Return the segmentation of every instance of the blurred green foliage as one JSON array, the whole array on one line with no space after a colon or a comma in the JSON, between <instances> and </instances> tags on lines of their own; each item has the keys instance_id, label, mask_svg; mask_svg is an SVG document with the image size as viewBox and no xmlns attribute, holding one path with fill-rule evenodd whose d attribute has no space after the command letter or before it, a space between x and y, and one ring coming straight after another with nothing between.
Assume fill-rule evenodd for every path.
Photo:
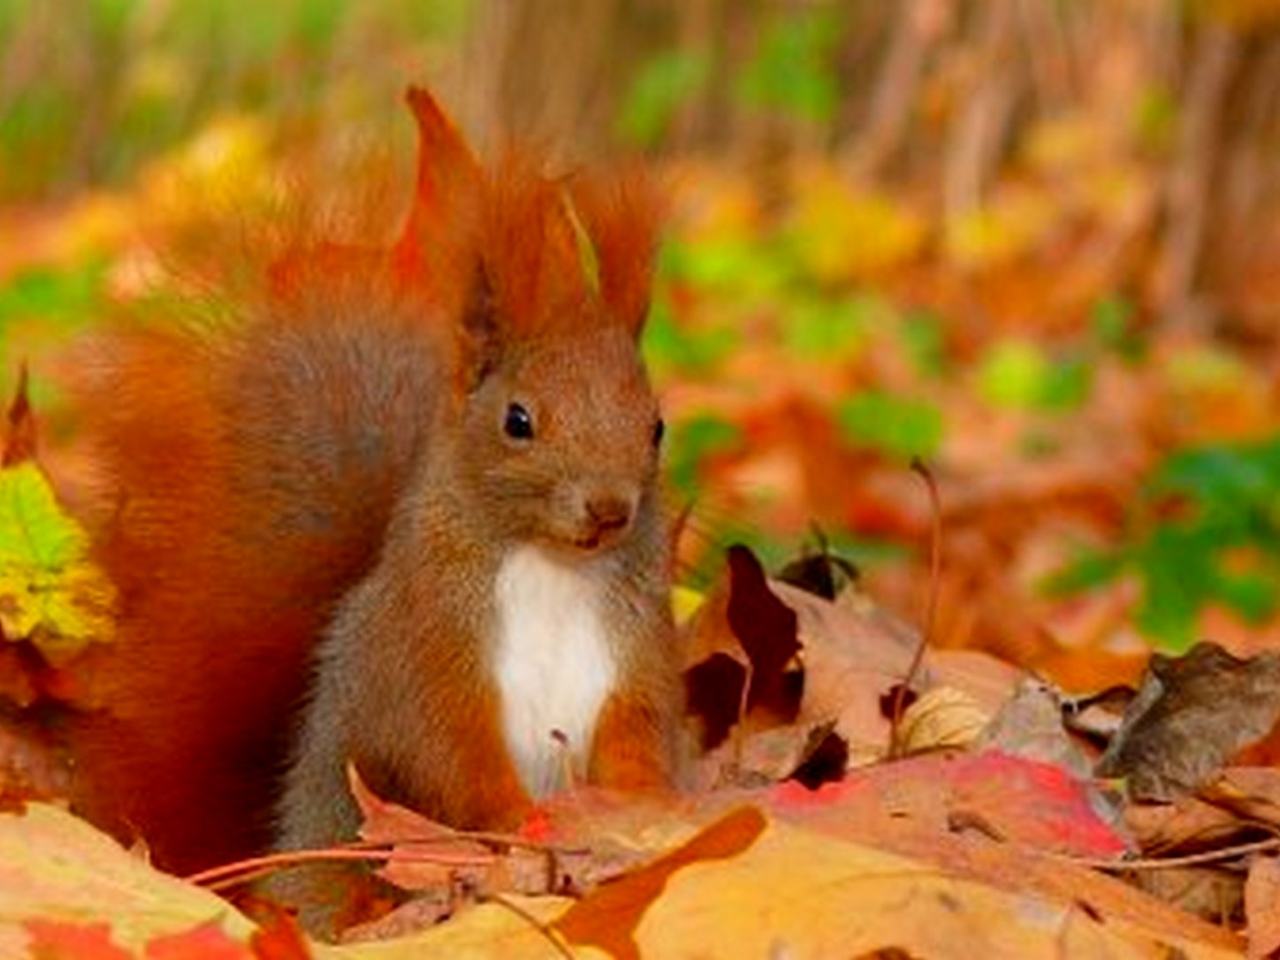
<instances>
[{"instance_id":1,"label":"blurred green foliage","mask_svg":"<svg viewBox=\"0 0 1280 960\"><path fill-rule=\"evenodd\" d=\"M832 6L774 10L774 19L766 25L754 58L747 61L737 82L736 89L743 102L756 107L772 109L819 123L832 120L840 104L841 92L837 82L834 57L843 29L843 21Z\"/></svg>"},{"instance_id":2,"label":"blurred green foliage","mask_svg":"<svg viewBox=\"0 0 1280 960\"><path fill-rule=\"evenodd\" d=\"M977 393L992 406L1062 412L1079 406L1088 398L1093 370L1084 356L1053 357L1037 344L1026 340L1010 339L995 342L978 363L975 373Z\"/></svg>"},{"instance_id":3,"label":"blurred green foliage","mask_svg":"<svg viewBox=\"0 0 1280 960\"><path fill-rule=\"evenodd\" d=\"M928 458L937 453L944 436L944 423L941 411L931 402L896 395L886 391L868 390L849 398L839 405L836 411L837 420L847 439L854 445L872 449L905 460L915 457Z\"/></svg>"},{"instance_id":4,"label":"blurred green foliage","mask_svg":"<svg viewBox=\"0 0 1280 960\"><path fill-rule=\"evenodd\" d=\"M7 404L18 375L19 364L44 345L64 343L75 333L102 319L108 302L107 287L108 258L101 256L92 256L67 265L29 267L0 282L0 403ZM54 401L55 392L50 381L36 370L30 380L30 397L37 409L44 409Z\"/></svg>"},{"instance_id":5,"label":"blurred green foliage","mask_svg":"<svg viewBox=\"0 0 1280 960\"><path fill-rule=\"evenodd\" d=\"M104 287L107 258L94 257L70 266L29 268L16 274L0 286L0 334L9 326L24 323L80 328L99 316L105 297Z\"/></svg>"},{"instance_id":6,"label":"blurred green foliage","mask_svg":"<svg viewBox=\"0 0 1280 960\"><path fill-rule=\"evenodd\" d=\"M184 0L180 3L158 3L147 0L79 0L65 3L42 0L1 0L0 11L0 167L0 201L54 196L87 184L110 184L131 175L141 163L190 136L211 114L232 104L245 111L268 107L283 122L309 115L323 98L345 99L340 112L355 126L363 119L379 121L399 106L398 92L404 83L394 51L401 51L404 60L429 59L430 42L459 31L472 0L381 0L363 5L340 0L275 0L263 3L240 3L235 0Z\"/></svg>"},{"instance_id":7,"label":"blurred green foliage","mask_svg":"<svg viewBox=\"0 0 1280 960\"><path fill-rule=\"evenodd\" d=\"M1135 577L1143 590L1136 617L1140 630L1169 650L1184 651L1201 638L1196 634L1199 612L1210 603L1221 604L1251 623L1260 623L1274 614L1280 601L1280 437L1248 444L1205 446L1172 454L1151 476L1130 519L1131 530L1119 547L1085 553L1075 563L1049 581L1048 588L1055 593L1071 593L1094 588L1126 576Z\"/></svg>"},{"instance_id":8,"label":"blurred green foliage","mask_svg":"<svg viewBox=\"0 0 1280 960\"><path fill-rule=\"evenodd\" d=\"M623 102L617 120L617 131L624 141L640 146L651 147L662 141L667 135L681 107L699 92L709 79L712 63L708 55L701 52L679 50L656 54L640 67Z\"/></svg>"},{"instance_id":9,"label":"blurred green foliage","mask_svg":"<svg viewBox=\"0 0 1280 960\"><path fill-rule=\"evenodd\" d=\"M691 500L699 493L699 473L705 461L712 456L742 449L743 440L742 431L738 426L709 413L695 415L675 425L667 449L667 474L678 494Z\"/></svg>"}]
</instances>

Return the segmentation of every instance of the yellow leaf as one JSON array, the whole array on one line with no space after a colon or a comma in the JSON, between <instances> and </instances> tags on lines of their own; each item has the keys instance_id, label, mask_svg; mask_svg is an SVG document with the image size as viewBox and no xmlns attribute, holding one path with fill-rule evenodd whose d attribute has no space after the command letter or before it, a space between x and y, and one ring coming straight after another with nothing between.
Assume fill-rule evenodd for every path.
<instances>
[{"instance_id":1,"label":"yellow leaf","mask_svg":"<svg viewBox=\"0 0 1280 960\"><path fill-rule=\"evenodd\" d=\"M144 174L144 199L158 210L173 213L193 213L208 208L219 211L253 209L272 199L270 148L267 130L262 122L247 116L225 116L214 120L187 142L151 165Z\"/></svg>"},{"instance_id":2,"label":"yellow leaf","mask_svg":"<svg viewBox=\"0 0 1280 960\"><path fill-rule=\"evenodd\" d=\"M928 235L924 219L897 199L871 189L856 186L836 171L818 167L806 169L796 183L789 232L802 263L815 278L823 282L849 282L878 274L909 261L920 253Z\"/></svg>"},{"instance_id":3,"label":"yellow leaf","mask_svg":"<svg viewBox=\"0 0 1280 960\"><path fill-rule=\"evenodd\" d=\"M691 588L683 586L674 586L672 593L672 604L673 614L677 623L682 625L688 622L701 607L705 599L705 594Z\"/></svg>"},{"instance_id":4,"label":"yellow leaf","mask_svg":"<svg viewBox=\"0 0 1280 960\"><path fill-rule=\"evenodd\" d=\"M1006 264L1031 252L1046 236L1055 224L1057 213L1052 198L1042 193L1022 189L1008 191L995 197L991 203L951 218L946 225L944 240L945 251L952 263L963 269L983 269Z\"/></svg>"},{"instance_id":5,"label":"yellow leaf","mask_svg":"<svg viewBox=\"0 0 1280 960\"><path fill-rule=\"evenodd\" d=\"M1234 957L1240 954L1215 944L1191 940L1168 929L1151 929L1120 915L1096 916L1068 898L1057 901L953 875L934 865L773 821L750 847L733 858L689 864L669 878L661 896L652 902L634 931L640 957L857 957L892 951L933 960L1014 960L1057 960L1063 956L1152 957L1172 953L1199 960ZM595 894L587 894L577 908L587 906Z\"/></svg>"},{"instance_id":6,"label":"yellow leaf","mask_svg":"<svg viewBox=\"0 0 1280 960\"><path fill-rule=\"evenodd\" d=\"M88 559L89 539L82 527L64 512L44 475L33 461L27 461L0 471L0 629L10 641L31 640L51 662L58 664L90 642L110 640L113 630L114 589L103 573Z\"/></svg>"},{"instance_id":7,"label":"yellow leaf","mask_svg":"<svg viewBox=\"0 0 1280 960\"><path fill-rule=\"evenodd\" d=\"M127 854L115 841L65 811L46 804L29 803L24 812L0 814L0 930L14 929L33 919L82 923L109 922L114 943L141 956L145 944L159 935L183 931L210 921L218 921L229 936L245 941L254 927L215 895L151 869L141 858Z\"/></svg>"}]
</instances>

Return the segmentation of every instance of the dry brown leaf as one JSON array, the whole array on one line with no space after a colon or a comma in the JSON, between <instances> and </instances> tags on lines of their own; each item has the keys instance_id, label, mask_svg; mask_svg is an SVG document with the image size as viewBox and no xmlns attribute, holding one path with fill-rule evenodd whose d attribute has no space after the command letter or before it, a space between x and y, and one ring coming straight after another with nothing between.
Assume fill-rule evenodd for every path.
<instances>
[{"instance_id":1,"label":"dry brown leaf","mask_svg":"<svg viewBox=\"0 0 1280 960\"><path fill-rule=\"evenodd\" d=\"M835 604L784 584L775 583L770 586L797 613L805 674L804 694L798 722L813 724L836 718L836 731L850 743L851 765L880 757L888 742L889 724L880 705L882 696L905 677L919 639L918 633L859 593L848 589ZM977 710L992 712L1009 696L1020 672L977 653L949 655L927 651L923 668L916 680L920 690L941 686L954 687L973 699Z\"/></svg>"},{"instance_id":2,"label":"dry brown leaf","mask_svg":"<svg viewBox=\"0 0 1280 960\"><path fill-rule=\"evenodd\" d=\"M1247 826L1239 817L1227 810L1195 797L1185 797L1172 804L1131 803L1124 809L1124 820L1138 847L1147 855L1164 855L1218 848L1240 838Z\"/></svg>"},{"instance_id":3,"label":"dry brown leaf","mask_svg":"<svg viewBox=\"0 0 1280 960\"><path fill-rule=\"evenodd\" d=\"M1096 766L1099 776L1126 777L1129 794L1138 799L1167 801L1192 792L1214 777L1235 751L1266 736L1280 716L1280 654L1266 653L1245 661L1234 657L1217 645L1202 642L1180 659L1154 655L1138 694L1126 710L1123 725Z\"/></svg>"},{"instance_id":4,"label":"dry brown leaf","mask_svg":"<svg viewBox=\"0 0 1280 960\"><path fill-rule=\"evenodd\" d=\"M1247 956L1252 960L1264 960L1280 951L1280 860L1273 856L1254 857L1250 866L1244 888L1244 903L1247 926L1248 949Z\"/></svg>"},{"instance_id":5,"label":"dry brown leaf","mask_svg":"<svg viewBox=\"0 0 1280 960\"><path fill-rule=\"evenodd\" d=\"M378 876L402 890L425 895L434 905L434 911L418 906L419 919L430 913L433 922L462 904L457 891L464 890L468 901L495 893L547 894L555 892L565 874L564 864L557 866L549 853L514 844L497 853L495 846L465 835L403 806L380 799L363 782L353 764L348 766L348 783L363 819L359 835L368 843L393 845L393 856L375 871ZM394 926L397 921L379 927Z\"/></svg>"},{"instance_id":6,"label":"dry brown leaf","mask_svg":"<svg viewBox=\"0 0 1280 960\"><path fill-rule=\"evenodd\" d=\"M976 741L990 720L990 716L982 710L974 697L954 687L942 686L926 691L903 713L899 735L900 746L906 756L941 749L956 749L968 747Z\"/></svg>"},{"instance_id":7,"label":"dry brown leaf","mask_svg":"<svg viewBox=\"0 0 1280 960\"><path fill-rule=\"evenodd\" d=\"M1264 824L1280 830L1280 770L1272 767L1233 767L1226 770L1214 781L1201 789L1198 796L1218 807L1229 811L1241 820Z\"/></svg>"},{"instance_id":8,"label":"dry brown leaf","mask_svg":"<svg viewBox=\"0 0 1280 960\"><path fill-rule=\"evenodd\" d=\"M1020 683L1014 696L1002 707L980 739L982 747L1059 766L1081 779L1090 777L1093 765L1081 748L1068 734L1063 723L1062 700L1058 691L1038 680L1026 679Z\"/></svg>"}]
</instances>

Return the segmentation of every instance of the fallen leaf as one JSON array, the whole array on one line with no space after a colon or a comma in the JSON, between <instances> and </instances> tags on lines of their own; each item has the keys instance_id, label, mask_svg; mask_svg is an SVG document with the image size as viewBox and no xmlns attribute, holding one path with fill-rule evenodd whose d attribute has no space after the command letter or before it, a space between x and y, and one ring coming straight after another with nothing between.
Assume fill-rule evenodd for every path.
<instances>
[{"instance_id":1,"label":"fallen leaf","mask_svg":"<svg viewBox=\"0 0 1280 960\"><path fill-rule=\"evenodd\" d=\"M766 710L787 720L794 719L798 704L788 693L783 673L801 648L796 636L796 613L771 591L761 564L746 546L736 545L729 548L727 556L730 578L730 589L727 612L729 626L741 644L751 666L746 707Z\"/></svg>"},{"instance_id":2,"label":"fallen leaf","mask_svg":"<svg viewBox=\"0 0 1280 960\"><path fill-rule=\"evenodd\" d=\"M766 821L758 809L747 807L731 813L702 831L689 841L670 853L610 884L603 885L579 901L553 924L571 945L597 946L617 958L637 958L641 956L634 938L636 928L647 911L679 871L697 864L726 859L739 855L753 843L764 829Z\"/></svg>"},{"instance_id":3,"label":"fallen leaf","mask_svg":"<svg viewBox=\"0 0 1280 960\"><path fill-rule=\"evenodd\" d=\"M276 907L265 917L254 916L261 928L252 934L249 942L256 960L309 960L312 954L297 922L292 915Z\"/></svg>"},{"instance_id":4,"label":"fallen leaf","mask_svg":"<svg viewBox=\"0 0 1280 960\"><path fill-rule=\"evenodd\" d=\"M1200 918L1208 922L1221 924L1225 918L1242 916L1243 912L1243 881L1238 871L1226 865L1202 865L1170 866L1155 870L1138 871L1130 879L1136 889L1176 909L1184 915Z\"/></svg>"},{"instance_id":5,"label":"fallen leaf","mask_svg":"<svg viewBox=\"0 0 1280 960\"><path fill-rule=\"evenodd\" d=\"M835 719L837 732L849 745L851 767L878 760L887 748L890 725L881 708L881 697L905 677L919 641L919 633L854 588L847 590L834 603L787 585L774 582L772 590L796 612L804 667L804 690L797 722L812 725ZM1020 674L1016 669L975 651L928 651L915 681L917 692L948 685L972 699L977 710L990 715L1008 698Z\"/></svg>"},{"instance_id":6,"label":"fallen leaf","mask_svg":"<svg viewBox=\"0 0 1280 960\"><path fill-rule=\"evenodd\" d=\"M1250 826L1228 810L1195 797L1184 797L1172 804L1129 803L1123 811L1124 821L1138 848L1147 856L1182 854L1217 848L1245 838Z\"/></svg>"},{"instance_id":7,"label":"fallen leaf","mask_svg":"<svg viewBox=\"0 0 1280 960\"><path fill-rule=\"evenodd\" d=\"M187 930L158 936L146 944L145 960L253 960L255 954L246 943L230 938L218 921L213 920Z\"/></svg>"},{"instance_id":8,"label":"fallen leaf","mask_svg":"<svg viewBox=\"0 0 1280 960\"><path fill-rule=\"evenodd\" d=\"M1238 749L1265 736L1280 717L1280 654L1267 653L1242 661L1214 644L1202 643L1178 659L1154 655L1138 692L1124 714L1124 722L1097 765L1098 776L1126 778L1129 794L1136 799L1168 801L1192 792L1212 778Z\"/></svg>"},{"instance_id":9,"label":"fallen leaf","mask_svg":"<svg viewBox=\"0 0 1280 960\"><path fill-rule=\"evenodd\" d=\"M953 687L942 686L928 690L911 703L902 716L899 742L905 755L909 755L942 749L967 747L976 741L990 720L990 716L984 712L972 696Z\"/></svg>"},{"instance_id":10,"label":"fallen leaf","mask_svg":"<svg viewBox=\"0 0 1280 960\"><path fill-rule=\"evenodd\" d=\"M1081 749L1066 732L1063 721L1062 698L1058 692L1042 681L1027 679L1020 683L1017 692L999 711L979 741L982 747L1059 766L1081 779L1091 776L1091 764Z\"/></svg>"},{"instance_id":11,"label":"fallen leaf","mask_svg":"<svg viewBox=\"0 0 1280 960\"><path fill-rule=\"evenodd\" d=\"M158 937L187 932L208 923L216 923L232 939L246 943L254 928L225 901L206 891L151 869L142 859L125 852L117 842L65 811L45 803L28 803L21 814L0 813L0 930L34 921L79 926L96 923L109 924L111 940L130 956L143 956L148 944Z\"/></svg>"},{"instance_id":12,"label":"fallen leaf","mask_svg":"<svg viewBox=\"0 0 1280 960\"><path fill-rule=\"evenodd\" d=\"M1274 856L1258 856L1251 861L1244 889L1244 900L1248 942L1247 955L1250 960L1264 960L1280 951L1280 861Z\"/></svg>"},{"instance_id":13,"label":"fallen leaf","mask_svg":"<svg viewBox=\"0 0 1280 960\"><path fill-rule=\"evenodd\" d=\"M500 854L492 847L398 804L380 799L364 784L354 765L347 765L348 783L363 818L359 836L368 843L392 845L394 854L374 872L380 877L403 891L432 894L438 908L437 919L454 910L462 901L455 902L457 890L465 890L470 901L495 892L532 894L553 892L550 888L558 879L549 868L548 855L516 844Z\"/></svg>"},{"instance_id":14,"label":"fallen leaf","mask_svg":"<svg viewBox=\"0 0 1280 960\"><path fill-rule=\"evenodd\" d=\"M104 574L88 560L89 540L85 530L61 508L48 481L35 463L30 461L0 470L0 631L11 641L29 639L51 663L58 666L90 642L110 640L113 630L114 590Z\"/></svg>"},{"instance_id":15,"label":"fallen leaf","mask_svg":"<svg viewBox=\"0 0 1280 960\"><path fill-rule=\"evenodd\" d=\"M1264 824L1280 831L1280 770L1273 767L1232 767L1222 772L1220 776L1200 790L1199 797L1221 809L1229 811L1240 820L1253 824Z\"/></svg>"},{"instance_id":16,"label":"fallen leaf","mask_svg":"<svg viewBox=\"0 0 1280 960\"><path fill-rule=\"evenodd\" d=\"M1093 889L1069 881L1052 897L1027 884L1028 872L1022 864L1011 887L975 880L938 865L811 832L783 823L769 822L748 847L727 858L689 865L668 878L663 895L649 903L634 933L640 956L656 958L688 956L862 956L885 950L932 960L1028 960L1083 956L1140 957L1176 950L1189 959L1237 957L1238 941L1208 925L1175 919L1175 912L1131 891L1115 895L1143 908L1111 910L1111 891L1125 890L1123 883L1105 878ZM986 844L985 848L999 856L1002 845ZM1066 871L1073 881L1086 871Z\"/></svg>"},{"instance_id":17,"label":"fallen leaf","mask_svg":"<svg viewBox=\"0 0 1280 960\"><path fill-rule=\"evenodd\" d=\"M78 923L67 921L33 918L21 924L29 938L26 948L27 955L46 960L130 960L132 954L115 943L110 925L102 922Z\"/></svg>"},{"instance_id":18,"label":"fallen leaf","mask_svg":"<svg viewBox=\"0 0 1280 960\"><path fill-rule=\"evenodd\" d=\"M926 755L851 771L844 780L810 791L794 783L783 783L764 792L774 810L789 819L851 839L883 837L915 838L926 844L938 836L969 829L1028 848L1094 858L1117 858L1128 848L1124 838L1102 813L1089 784L1050 764L989 752L976 755Z\"/></svg>"}]
</instances>

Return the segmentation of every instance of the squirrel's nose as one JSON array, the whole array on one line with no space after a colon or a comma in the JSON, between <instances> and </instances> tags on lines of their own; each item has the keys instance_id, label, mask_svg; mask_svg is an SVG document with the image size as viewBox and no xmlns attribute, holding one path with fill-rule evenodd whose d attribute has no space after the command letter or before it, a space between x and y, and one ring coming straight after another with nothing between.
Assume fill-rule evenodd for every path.
<instances>
[{"instance_id":1,"label":"squirrel's nose","mask_svg":"<svg viewBox=\"0 0 1280 960\"><path fill-rule=\"evenodd\" d=\"M625 528L630 522L633 510L633 504L629 499L614 495L596 495L588 498L585 503L586 512L597 530L602 533L619 531Z\"/></svg>"}]
</instances>

